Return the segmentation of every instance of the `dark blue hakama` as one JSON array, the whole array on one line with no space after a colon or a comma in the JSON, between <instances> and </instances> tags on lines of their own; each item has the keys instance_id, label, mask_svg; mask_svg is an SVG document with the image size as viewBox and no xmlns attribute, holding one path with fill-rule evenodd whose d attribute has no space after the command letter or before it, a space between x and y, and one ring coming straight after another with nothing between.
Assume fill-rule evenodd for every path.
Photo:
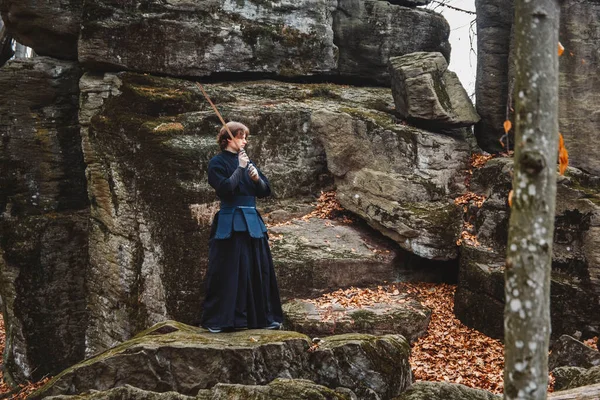
<instances>
[{"instance_id":1,"label":"dark blue hakama","mask_svg":"<svg viewBox=\"0 0 600 400\"><path fill-rule=\"evenodd\" d=\"M206 279L206 295L203 308L202 327L227 329L244 328L264 328L275 322L283 322L280 298L265 226L254 206L254 197L267 197L271 192L267 178L259 171L263 184L256 183L251 180L246 169L240 169L234 174L238 166L238 155L224 150L210 161L208 170L209 182L221 200L221 209L214 218L209 241L209 264Z\"/></svg>"}]
</instances>

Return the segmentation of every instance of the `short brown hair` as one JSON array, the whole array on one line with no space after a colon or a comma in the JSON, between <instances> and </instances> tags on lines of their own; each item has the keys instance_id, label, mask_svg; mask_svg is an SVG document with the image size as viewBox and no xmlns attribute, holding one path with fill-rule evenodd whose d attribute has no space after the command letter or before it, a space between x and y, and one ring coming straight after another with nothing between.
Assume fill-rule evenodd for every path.
<instances>
[{"instance_id":1,"label":"short brown hair","mask_svg":"<svg viewBox=\"0 0 600 400\"><path fill-rule=\"evenodd\" d=\"M249 135L249 131L248 127L239 122L231 121L226 124L229 129L234 136L235 137L239 137L240 133L245 135L246 137ZM228 146L228 141L230 138L227 130L224 125L220 130L217 136L217 142L222 151Z\"/></svg>"}]
</instances>

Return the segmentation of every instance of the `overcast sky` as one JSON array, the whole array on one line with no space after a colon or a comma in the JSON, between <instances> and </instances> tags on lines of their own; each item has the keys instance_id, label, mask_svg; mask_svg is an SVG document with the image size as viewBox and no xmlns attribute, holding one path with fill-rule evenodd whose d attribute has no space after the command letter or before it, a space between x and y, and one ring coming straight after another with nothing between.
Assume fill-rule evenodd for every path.
<instances>
[{"instance_id":1,"label":"overcast sky","mask_svg":"<svg viewBox=\"0 0 600 400\"><path fill-rule=\"evenodd\" d=\"M455 11L447 7L441 6L436 3L431 3L428 7L443 15L448 21L451 27L450 38L450 42L452 47L451 56L450 70L456 72L458 76L470 96L474 93L476 69L476 55L471 49L469 34L471 23L475 18L475 15L468 14L463 12ZM449 0L446 4L459 8L475 12L474 0ZM477 28L473 25L471 34L473 42L472 47L476 52L476 38L474 35Z\"/></svg>"}]
</instances>

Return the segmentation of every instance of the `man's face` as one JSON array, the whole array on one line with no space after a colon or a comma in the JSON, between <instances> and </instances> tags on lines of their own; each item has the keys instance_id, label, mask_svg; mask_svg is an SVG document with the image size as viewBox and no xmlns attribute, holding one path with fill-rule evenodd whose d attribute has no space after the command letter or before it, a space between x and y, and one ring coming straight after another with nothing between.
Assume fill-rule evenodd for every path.
<instances>
[{"instance_id":1,"label":"man's face","mask_svg":"<svg viewBox=\"0 0 600 400\"><path fill-rule=\"evenodd\" d=\"M239 132L235 137L235 147L241 149L245 148L245 147L247 143L247 135L243 132ZM231 142L231 139L228 140Z\"/></svg>"}]
</instances>

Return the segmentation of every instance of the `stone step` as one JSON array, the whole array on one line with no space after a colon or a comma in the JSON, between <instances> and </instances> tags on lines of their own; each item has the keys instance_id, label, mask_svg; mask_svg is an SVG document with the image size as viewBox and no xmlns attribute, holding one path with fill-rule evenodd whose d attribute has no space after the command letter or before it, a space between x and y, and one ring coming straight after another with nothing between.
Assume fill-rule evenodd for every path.
<instances>
[{"instance_id":1,"label":"stone step","mask_svg":"<svg viewBox=\"0 0 600 400\"><path fill-rule=\"evenodd\" d=\"M392 302L383 302L360 308L343 306L339 304L327 304L320 306L314 301L308 300L294 300L283 305L285 324L286 328L312 336L323 336L355 332L378 335L389 334L401 334L412 343L426 334L431 316L431 310L424 306L419 302L404 295L398 294Z\"/></svg>"},{"instance_id":2,"label":"stone step","mask_svg":"<svg viewBox=\"0 0 600 400\"><path fill-rule=\"evenodd\" d=\"M283 299L314 297L328 291L354 286L364 286L396 281L397 275L394 260L397 255L396 249L386 240L372 239L377 236L375 231L355 224L346 224L338 221L315 218L305 220L294 220L285 225L270 227L269 232L273 257L281 294Z\"/></svg>"}]
</instances>

